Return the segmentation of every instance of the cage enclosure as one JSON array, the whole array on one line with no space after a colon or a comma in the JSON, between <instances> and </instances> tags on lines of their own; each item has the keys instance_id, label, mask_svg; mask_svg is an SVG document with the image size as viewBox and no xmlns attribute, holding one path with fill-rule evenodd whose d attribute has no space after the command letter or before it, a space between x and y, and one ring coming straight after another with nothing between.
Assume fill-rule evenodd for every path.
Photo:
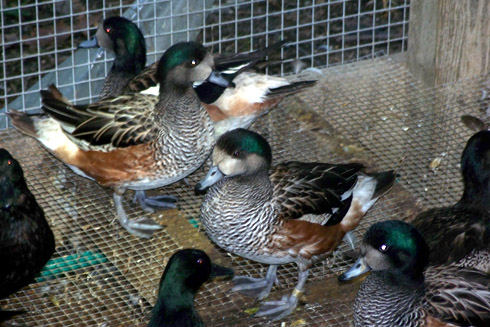
<instances>
[{"instance_id":1,"label":"cage enclosure","mask_svg":"<svg viewBox=\"0 0 490 327\"><path fill-rule=\"evenodd\" d=\"M454 203L462 194L459 162L464 145L474 131L461 122L461 115L468 114L487 120L489 113L488 47L490 40L490 5L484 0L467 1L375 0L246 1L232 0L101 0L95 1L69 0L0 2L2 52L0 90L0 147L8 150L22 165L29 187L44 211L56 237L56 253L33 283L0 302L2 309L28 311L4 323L9 326L146 326L156 296L159 279L169 258L178 248L202 248L218 263L233 268L236 274L263 276L268 267L227 253L210 242L200 225L199 210L202 197L194 194L194 186L204 175L209 162L187 179L152 192L177 195L179 208L150 214L131 202L132 192L125 193L125 208L130 217L150 216L165 227L148 240L134 237L121 228L116 218L110 190L77 175L50 154L35 140L21 134L12 128L5 113L10 109L40 113L40 91L53 82L68 99L81 104L96 101L103 81L112 64L113 56L102 50L76 49L79 43L93 37L97 25L104 18L120 14L140 26L146 40L148 64L156 61L170 45L183 40L198 40L213 52L235 53L252 51L285 39L289 43L280 50L280 58L267 68L267 74L285 76L290 79L311 78L319 80L315 86L288 99L255 122L251 129L259 132L271 142L274 162L289 160L332 162L362 162L371 170L396 169L399 176L393 189L376 203L354 232L358 240L373 222L390 219L411 220L420 210ZM196 299L196 307L207 326L348 326L352 320L352 303L360 283L340 285L335 277L354 263L344 242L331 256L313 266L298 309L285 318L275 322L251 316L259 303L231 291L231 281L216 281L204 284ZM297 281L297 269L294 263L278 267L278 280L269 298L275 300L291 292Z\"/></svg>"}]
</instances>

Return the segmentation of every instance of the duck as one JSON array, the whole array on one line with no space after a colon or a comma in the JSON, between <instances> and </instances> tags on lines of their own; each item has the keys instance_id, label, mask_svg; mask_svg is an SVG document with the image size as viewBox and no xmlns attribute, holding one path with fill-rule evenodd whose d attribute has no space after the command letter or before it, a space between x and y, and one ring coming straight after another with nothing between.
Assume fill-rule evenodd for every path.
<instances>
[{"instance_id":1,"label":"duck","mask_svg":"<svg viewBox=\"0 0 490 327\"><path fill-rule=\"evenodd\" d=\"M156 304L152 310L151 318L148 327L199 327L205 325L194 307L194 298L201 285L209 280L219 277L225 278L232 277L234 273L232 269L215 264L204 251L197 249L184 249L178 251L171 256L160 279Z\"/></svg>"},{"instance_id":2,"label":"duck","mask_svg":"<svg viewBox=\"0 0 490 327\"><path fill-rule=\"evenodd\" d=\"M38 274L55 251L55 238L50 226L45 217L44 212L27 186L22 168L19 163L6 149L0 148L0 259L3 263L0 267L0 298L4 298L16 292L25 286L34 281L34 277ZM18 312L0 310L0 323Z\"/></svg>"},{"instance_id":3,"label":"duck","mask_svg":"<svg viewBox=\"0 0 490 327\"><path fill-rule=\"evenodd\" d=\"M315 80L296 81L292 82L284 78L266 75L256 72L270 64L264 59L285 45L286 41L280 41L262 49L247 53L231 54L217 54L213 55L216 70L225 78L229 80L229 86L224 86L208 81L194 84L194 89L214 123L216 138L228 130L240 127L247 128L260 117L276 106L286 97L297 93L316 84ZM140 93L158 96L159 88L159 82L157 78L157 70L158 62L145 67L146 63L146 47L143 35L136 24L125 18L118 16L114 16L106 19L99 25L95 37L79 44L79 48L101 47L107 51L114 53L115 57L113 65L103 84L100 95L101 99L128 93Z\"/></svg>"},{"instance_id":4,"label":"duck","mask_svg":"<svg viewBox=\"0 0 490 327\"><path fill-rule=\"evenodd\" d=\"M11 110L9 114L13 126L23 133L36 139L53 154L79 175L90 178L102 185L113 189L113 197L119 222L128 232L139 237L150 238L155 231L162 228L159 224L148 218L129 219L125 213L122 201L124 192L128 189L140 191L162 187L181 180L199 168L208 157L214 144L214 131L212 121L192 89L192 83L207 80L225 85L229 82L213 70L213 58L200 43L193 42L183 42L171 46L161 58L158 68L158 75L161 85L159 97L149 97L136 93L106 99L90 105L74 105L64 101L47 90L41 91L43 116L29 116L24 113ZM148 205L175 207L175 197L161 195L154 197L145 197L142 201L148 201Z\"/></svg>"},{"instance_id":5,"label":"duck","mask_svg":"<svg viewBox=\"0 0 490 327\"><path fill-rule=\"evenodd\" d=\"M361 246L361 255L352 268L338 277L343 282L354 279L371 271L360 287L354 302L354 323L355 327L368 326L389 327L393 326L406 327L431 326L490 326L490 275L478 270L452 265L429 265L429 248L422 235L414 226L399 220L389 220L373 224L364 235Z\"/></svg>"},{"instance_id":6,"label":"duck","mask_svg":"<svg viewBox=\"0 0 490 327\"><path fill-rule=\"evenodd\" d=\"M411 223L421 232L430 250L430 264L447 264L454 263L460 266L475 268L490 273L490 147L490 131L484 130L476 133L468 140L461 157L461 170L464 187L463 195L459 201L453 205L440 208L434 208L426 211L417 216Z\"/></svg>"},{"instance_id":7,"label":"duck","mask_svg":"<svg viewBox=\"0 0 490 327\"><path fill-rule=\"evenodd\" d=\"M270 145L260 134L244 129L235 129L224 134L218 139L212 153L212 166L204 179L195 186L197 191L207 190L200 209L200 218L204 229L209 238L223 250L247 259L269 265L265 278L254 278L246 276L235 276L232 290L262 300L268 296L275 280L278 265L296 263L298 267L298 282L291 295L279 301L261 303L255 316L266 316L273 320L282 319L294 310L303 291L309 270L313 263L331 253L340 243L346 234L354 229L375 201L390 189L396 177L393 170L370 175L362 173L363 165L359 163L336 164L300 162L294 161L281 163L271 167L272 157Z\"/></svg>"},{"instance_id":8,"label":"duck","mask_svg":"<svg viewBox=\"0 0 490 327\"><path fill-rule=\"evenodd\" d=\"M122 94L132 80L136 76L144 70L146 66L146 46L144 37L138 26L131 21L123 17L117 16L107 18L99 25L94 38L80 43L78 48L88 48L101 47L114 54L114 62L102 86L99 96L100 99L104 99L118 96ZM155 62L155 71L157 67L158 62Z\"/></svg>"}]
</instances>

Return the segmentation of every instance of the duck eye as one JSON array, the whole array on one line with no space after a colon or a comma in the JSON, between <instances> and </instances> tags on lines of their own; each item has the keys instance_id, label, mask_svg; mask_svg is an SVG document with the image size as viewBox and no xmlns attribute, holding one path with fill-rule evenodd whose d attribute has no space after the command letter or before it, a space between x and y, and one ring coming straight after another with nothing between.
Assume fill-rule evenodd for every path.
<instances>
[{"instance_id":1,"label":"duck eye","mask_svg":"<svg viewBox=\"0 0 490 327\"><path fill-rule=\"evenodd\" d=\"M106 27L105 31L107 32L105 33L111 33L112 31L111 27Z\"/></svg>"},{"instance_id":2,"label":"duck eye","mask_svg":"<svg viewBox=\"0 0 490 327\"><path fill-rule=\"evenodd\" d=\"M12 163L11 159L10 161L9 159L7 162L8 165L11 165Z\"/></svg>"},{"instance_id":3,"label":"duck eye","mask_svg":"<svg viewBox=\"0 0 490 327\"><path fill-rule=\"evenodd\" d=\"M382 244L379 248L381 252L385 252L387 251L389 247L385 244Z\"/></svg>"},{"instance_id":4,"label":"duck eye","mask_svg":"<svg viewBox=\"0 0 490 327\"><path fill-rule=\"evenodd\" d=\"M241 151L238 150L233 153L233 157L239 157L241 155Z\"/></svg>"},{"instance_id":5,"label":"duck eye","mask_svg":"<svg viewBox=\"0 0 490 327\"><path fill-rule=\"evenodd\" d=\"M195 59L191 61L191 65L194 66L196 66L198 64L198 60L195 60Z\"/></svg>"},{"instance_id":6,"label":"duck eye","mask_svg":"<svg viewBox=\"0 0 490 327\"><path fill-rule=\"evenodd\" d=\"M197 262L199 265L203 264L204 260L203 262L203 259L199 258L197 261Z\"/></svg>"}]
</instances>

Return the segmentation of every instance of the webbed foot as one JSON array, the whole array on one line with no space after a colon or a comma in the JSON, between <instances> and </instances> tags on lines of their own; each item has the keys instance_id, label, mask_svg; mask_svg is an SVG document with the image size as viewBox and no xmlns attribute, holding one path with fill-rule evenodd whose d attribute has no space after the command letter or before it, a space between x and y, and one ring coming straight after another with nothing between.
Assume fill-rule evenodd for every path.
<instances>
[{"instance_id":1,"label":"webbed foot","mask_svg":"<svg viewBox=\"0 0 490 327\"><path fill-rule=\"evenodd\" d=\"M169 195L165 195L147 196L144 191L138 190L140 191L135 191L133 202L134 203L138 202L142 208L144 210L148 212L153 213L158 210L174 209L177 208L176 201L177 203L177 197Z\"/></svg>"},{"instance_id":2,"label":"webbed foot","mask_svg":"<svg viewBox=\"0 0 490 327\"><path fill-rule=\"evenodd\" d=\"M290 314L296 307L298 302L298 298L293 291L293 295L289 296L285 296L279 301L274 301L262 302L259 307L259 310L253 315L259 317L266 316L272 320L278 320L283 318Z\"/></svg>"},{"instance_id":3,"label":"webbed foot","mask_svg":"<svg viewBox=\"0 0 490 327\"><path fill-rule=\"evenodd\" d=\"M150 238L154 232L163 228L162 226L155 222L151 219L146 217L142 217L137 219L129 219L126 214L122 204L122 195L120 195L115 192L113 195L115 205L118 219L121 225L130 233L136 236L144 238Z\"/></svg>"},{"instance_id":4,"label":"webbed foot","mask_svg":"<svg viewBox=\"0 0 490 327\"><path fill-rule=\"evenodd\" d=\"M277 280L276 276L277 266L275 265L271 265L268 270L265 278L257 278L246 276L235 276L233 279L234 286L232 290L234 292L238 292L247 296L257 298L259 301L268 296L275 281L277 285Z\"/></svg>"}]
</instances>

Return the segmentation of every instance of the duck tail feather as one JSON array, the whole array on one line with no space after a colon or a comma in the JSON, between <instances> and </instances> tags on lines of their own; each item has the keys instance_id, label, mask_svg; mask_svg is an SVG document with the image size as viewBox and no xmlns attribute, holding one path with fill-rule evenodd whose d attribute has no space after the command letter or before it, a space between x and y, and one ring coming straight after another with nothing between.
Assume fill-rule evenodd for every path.
<instances>
[{"instance_id":1,"label":"duck tail feather","mask_svg":"<svg viewBox=\"0 0 490 327\"><path fill-rule=\"evenodd\" d=\"M361 212L364 214L370 209L379 198L390 190L397 176L393 170L389 170L391 171L386 171L368 175L362 174L358 175L358 179L353 191L353 201L355 198L355 202L361 206Z\"/></svg>"},{"instance_id":2,"label":"duck tail feather","mask_svg":"<svg viewBox=\"0 0 490 327\"><path fill-rule=\"evenodd\" d=\"M267 97L272 97L288 95L296 93L306 88L311 87L318 81L315 80L306 80L308 81L303 81L293 82L290 84L274 88L269 89L268 94L267 92Z\"/></svg>"},{"instance_id":3,"label":"duck tail feather","mask_svg":"<svg viewBox=\"0 0 490 327\"><path fill-rule=\"evenodd\" d=\"M68 101L55 87L51 85L49 90L41 90L42 104L42 110L47 114L56 120L60 123L64 125L76 126L87 117L82 116L87 116L86 111L86 106L75 106ZM51 86L56 90L53 93Z\"/></svg>"},{"instance_id":4,"label":"duck tail feather","mask_svg":"<svg viewBox=\"0 0 490 327\"><path fill-rule=\"evenodd\" d=\"M218 71L222 71L236 67L241 66L240 72L250 69L256 70L257 69L262 69L268 65L273 62L269 62L267 57L269 56L286 44L288 41L284 40L273 44L267 47L248 53L239 53L235 55L222 55L215 58L215 67ZM261 63L260 67L256 64Z\"/></svg>"},{"instance_id":5,"label":"duck tail feather","mask_svg":"<svg viewBox=\"0 0 490 327\"><path fill-rule=\"evenodd\" d=\"M50 84L47 89L51 92L50 96L66 104L71 106L72 104L57 88L54 84Z\"/></svg>"},{"instance_id":6,"label":"duck tail feather","mask_svg":"<svg viewBox=\"0 0 490 327\"><path fill-rule=\"evenodd\" d=\"M373 176L376 180L376 187L374 191L373 198L377 198L385 194L392 188L395 181L399 176L394 170L390 170L388 171L380 172L373 175Z\"/></svg>"},{"instance_id":7,"label":"duck tail feather","mask_svg":"<svg viewBox=\"0 0 490 327\"><path fill-rule=\"evenodd\" d=\"M19 111L10 109L6 114L10 119L12 124L16 129L25 134L34 138L38 137L33 118L34 115L29 115L24 112Z\"/></svg>"}]
</instances>

